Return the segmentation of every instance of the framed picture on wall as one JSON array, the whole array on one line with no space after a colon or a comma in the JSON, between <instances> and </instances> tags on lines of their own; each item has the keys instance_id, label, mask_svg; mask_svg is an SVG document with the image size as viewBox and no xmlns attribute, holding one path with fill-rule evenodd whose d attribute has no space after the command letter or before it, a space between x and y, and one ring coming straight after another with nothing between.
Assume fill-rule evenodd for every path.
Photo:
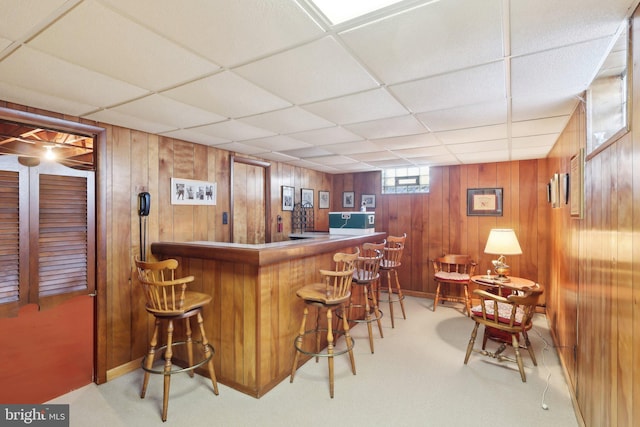
<instances>
[{"instance_id":1,"label":"framed picture on wall","mask_svg":"<svg viewBox=\"0 0 640 427\"><path fill-rule=\"evenodd\" d=\"M578 153L571 158L570 163L570 190L569 188L570 213L571 217L579 219L584 218L584 168L585 154L584 149L580 149Z\"/></svg>"},{"instance_id":2,"label":"framed picture on wall","mask_svg":"<svg viewBox=\"0 0 640 427\"><path fill-rule=\"evenodd\" d=\"M294 198L295 196L294 191L294 187L282 185L282 211L293 211L294 205Z\"/></svg>"},{"instance_id":3,"label":"framed picture on wall","mask_svg":"<svg viewBox=\"0 0 640 427\"><path fill-rule=\"evenodd\" d=\"M301 202L303 206L308 207L313 207L314 205L314 190L312 189L308 189L302 188L301 191Z\"/></svg>"},{"instance_id":4,"label":"framed picture on wall","mask_svg":"<svg viewBox=\"0 0 640 427\"><path fill-rule=\"evenodd\" d=\"M216 205L217 193L217 187L215 182L211 182L177 178L171 177L171 205Z\"/></svg>"},{"instance_id":5,"label":"framed picture on wall","mask_svg":"<svg viewBox=\"0 0 640 427\"><path fill-rule=\"evenodd\" d=\"M342 204L343 208L353 208L355 204L355 193L352 191L346 191L348 192L343 192L343 202Z\"/></svg>"},{"instance_id":6,"label":"framed picture on wall","mask_svg":"<svg viewBox=\"0 0 640 427\"><path fill-rule=\"evenodd\" d=\"M330 206L330 195L329 191L319 191L319 202L318 204L320 209L328 209Z\"/></svg>"},{"instance_id":7,"label":"framed picture on wall","mask_svg":"<svg viewBox=\"0 0 640 427\"><path fill-rule=\"evenodd\" d=\"M367 208L375 208L376 206L376 196L372 194L363 194L361 197L361 206L365 206Z\"/></svg>"},{"instance_id":8,"label":"framed picture on wall","mask_svg":"<svg viewBox=\"0 0 640 427\"><path fill-rule=\"evenodd\" d=\"M467 216L502 216L503 212L503 188L477 188L475 189L467 189Z\"/></svg>"}]
</instances>

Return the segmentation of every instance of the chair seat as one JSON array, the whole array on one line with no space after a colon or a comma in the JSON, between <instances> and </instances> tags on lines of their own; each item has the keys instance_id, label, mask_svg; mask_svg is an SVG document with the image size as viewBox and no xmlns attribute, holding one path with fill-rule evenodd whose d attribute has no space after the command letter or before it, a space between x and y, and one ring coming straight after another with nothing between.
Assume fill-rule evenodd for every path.
<instances>
[{"instance_id":1,"label":"chair seat","mask_svg":"<svg viewBox=\"0 0 640 427\"><path fill-rule=\"evenodd\" d=\"M168 311L164 310L161 311L147 305L146 310L155 316L160 317L170 317L179 316L195 309L203 307L211 302L212 296L207 294L191 291L185 291L183 308Z\"/></svg>"},{"instance_id":2,"label":"chair seat","mask_svg":"<svg viewBox=\"0 0 640 427\"><path fill-rule=\"evenodd\" d=\"M435 278L444 280L448 281L459 282L465 282L469 281L470 277L468 274L454 272L439 271L435 273Z\"/></svg>"},{"instance_id":3,"label":"chair seat","mask_svg":"<svg viewBox=\"0 0 640 427\"><path fill-rule=\"evenodd\" d=\"M366 271L362 269L356 269L353 274L353 281L357 284L367 284L379 280L380 275L376 273L373 277L368 277L368 275Z\"/></svg>"},{"instance_id":4,"label":"chair seat","mask_svg":"<svg viewBox=\"0 0 640 427\"><path fill-rule=\"evenodd\" d=\"M312 301L319 302L326 305L338 305L347 302L350 298L352 292L348 291L344 295L337 297L328 292L327 287L325 283L312 283L304 286L296 292L297 296L307 301Z\"/></svg>"},{"instance_id":5,"label":"chair seat","mask_svg":"<svg viewBox=\"0 0 640 427\"><path fill-rule=\"evenodd\" d=\"M384 259L381 261L380 268L385 269L392 269L397 268L401 266L401 262L396 262Z\"/></svg>"},{"instance_id":6,"label":"chair seat","mask_svg":"<svg viewBox=\"0 0 640 427\"><path fill-rule=\"evenodd\" d=\"M509 325L513 306L512 304L498 302L498 322L503 323ZM524 315L524 311L518 307L516 310L514 326L518 326L522 324L522 320ZM487 319L491 320L495 320L493 304L486 304L485 308ZM483 316L482 307L481 305L477 305L472 308L471 311L474 316L481 317Z\"/></svg>"}]
</instances>

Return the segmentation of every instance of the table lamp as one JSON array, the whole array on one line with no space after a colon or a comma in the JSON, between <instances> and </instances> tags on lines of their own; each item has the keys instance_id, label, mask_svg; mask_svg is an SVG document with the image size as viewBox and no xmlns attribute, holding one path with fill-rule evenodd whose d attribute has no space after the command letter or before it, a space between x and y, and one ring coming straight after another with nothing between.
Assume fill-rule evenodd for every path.
<instances>
[{"instance_id":1,"label":"table lamp","mask_svg":"<svg viewBox=\"0 0 640 427\"><path fill-rule=\"evenodd\" d=\"M484 252L490 254L499 255L498 259L492 261L497 276L494 280L502 282L509 282L510 280L507 276L510 272L509 267L506 263L506 259L505 255L518 255L523 254L515 233L513 229L491 229L485 248Z\"/></svg>"}]
</instances>

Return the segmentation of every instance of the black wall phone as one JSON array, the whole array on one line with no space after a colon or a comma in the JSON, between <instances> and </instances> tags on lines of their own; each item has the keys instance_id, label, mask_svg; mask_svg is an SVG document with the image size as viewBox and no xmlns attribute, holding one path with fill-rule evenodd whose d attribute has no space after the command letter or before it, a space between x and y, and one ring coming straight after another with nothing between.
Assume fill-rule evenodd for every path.
<instances>
[{"instance_id":1,"label":"black wall phone","mask_svg":"<svg viewBox=\"0 0 640 427\"><path fill-rule=\"evenodd\" d=\"M149 215L150 207L150 194L147 192L142 192L138 194L139 200L139 216L147 216Z\"/></svg>"}]
</instances>

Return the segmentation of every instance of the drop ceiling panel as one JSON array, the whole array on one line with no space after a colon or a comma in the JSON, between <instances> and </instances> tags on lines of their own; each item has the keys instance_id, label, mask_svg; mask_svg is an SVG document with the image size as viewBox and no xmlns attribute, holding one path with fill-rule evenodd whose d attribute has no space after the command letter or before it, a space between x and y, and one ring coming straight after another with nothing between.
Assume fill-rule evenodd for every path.
<instances>
[{"instance_id":1,"label":"drop ceiling panel","mask_svg":"<svg viewBox=\"0 0 640 427\"><path fill-rule=\"evenodd\" d=\"M368 139L384 138L388 137L410 135L425 133L427 129L412 115L405 115L405 116L382 119L349 125L345 125L346 128L356 134Z\"/></svg>"},{"instance_id":2,"label":"drop ceiling panel","mask_svg":"<svg viewBox=\"0 0 640 427\"><path fill-rule=\"evenodd\" d=\"M303 142L287 136L277 135L245 141L246 144L257 146L269 151L278 151L280 152L288 150L293 150L303 148L312 149L313 145Z\"/></svg>"},{"instance_id":3,"label":"drop ceiling panel","mask_svg":"<svg viewBox=\"0 0 640 427\"><path fill-rule=\"evenodd\" d=\"M73 116L80 116L86 113L96 110L96 106L90 105L61 98L57 96L49 95L20 87L7 84L0 81L0 98L9 99L18 104L25 105L50 111L60 111ZM3 67L0 64L0 69Z\"/></svg>"},{"instance_id":4,"label":"drop ceiling panel","mask_svg":"<svg viewBox=\"0 0 640 427\"><path fill-rule=\"evenodd\" d=\"M456 155L466 153L480 153L486 151L492 151L503 150L508 153L508 139L501 139L499 140L486 141L480 142L476 142L457 144L448 144L446 147L450 152Z\"/></svg>"},{"instance_id":5,"label":"drop ceiling panel","mask_svg":"<svg viewBox=\"0 0 640 427\"><path fill-rule=\"evenodd\" d=\"M538 119L547 117L568 116L573 112L577 105L581 100L582 92L572 96L570 95L560 96L550 93L546 93L523 97L517 97L512 99L512 119L517 122L521 121Z\"/></svg>"},{"instance_id":6,"label":"drop ceiling panel","mask_svg":"<svg viewBox=\"0 0 640 427\"><path fill-rule=\"evenodd\" d=\"M19 40L31 32L30 29L36 27L55 11L66 3L73 3L66 0L50 0L46 1L38 0L21 0L17 6L15 0L0 0L0 10L2 15L0 29L0 37L15 41Z\"/></svg>"},{"instance_id":7,"label":"drop ceiling panel","mask_svg":"<svg viewBox=\"0 0 640 427\"><path fill-rule=\"evenodd\" d=\"M263 128L279 134L292 133L322 128L334 125L335 124L309 112L299 107L292 107L241 119L241 121L257 127Z\"/></svg>"},{"instance_id":8,"label":"drop ceiling panel","mask_svg":"<svg viewBox=\"0 0 640 427\"><path fill-rule=\"evenodd\" d=\"M85 116L86 118L100 122L112 124L151 133L160 133L170 131L176 128L165 124L137 117L114 110L100 110L96 112Z\"/></svg>"},{"instance_id":9,"label":"drop ceiling panel","mask_svg":"<svg viewBox=\"0 0 640 427\"><path fill-rule=\"evenodd\" d=\"M315 162L315 158L325 157L333 154L331 151L327 150L323 147L305 147L303 148L298 148L290 150L278 150L283 153L290 156L305 159L314 159Z\"/></svg>"},{"instance_id":10,"label":"drop ceiling panel","mask_svg":"<svg viewBox=\"0 0 640 427\"><path fill-rule=\"evenodd\" d=\"M231 118L240 118L290 106L290 103L270 93L232 72L225 71L206 78L200 79L164 92L163 94L178 101Z\"/></svg>"},{"instance_id":11,"label":"drop ceiling panel","mask_svg":"<svg viewBox=\"0 0 640 427\"><path fill-rule=\"evenodd\" d=\"M338 167L342 165L357 163L357 161L349 157L332 155L330 156L319 157L315 157L311 160L315 163L326 165L334 166Z\"/></svg>"},{"instance_id":12,"label":"drop ceiling panel","mask_svg":"<svg viewBox=\"0 0 640 427\"><path fill-rule=\"evenodd\" d=\"M466 106L417 114L416 117L430 130L434 132L475 127L487 125L506 123L507 119L507 101L505 99L500 101Z\"/></svg>"},{"instance_id":13,"label":"drop ceiling panel","mask_svg":"<svg viewBox=\"0 0 640 427\"><path fill-rule=\"evenodd\" d=\"M196 131L232 141L241 141L265 137L274 135L272 132L262 129L234 120L226 121L209 125L193 128Z\"/></svg>"},{"instance_id":14,"label":"drop ceiling panel","mask_svg":"<svg viewBox=\"0 0 640 427\"><path fill-rule=\"evenodd\" d=\"M529 136L523 137L513 138L511 144L513 150L520 150L528 148L537 147L544 147L547 149L551 149L558 137L560 133L552 133L552 134Z\"/></svg>"},{"instance_id":15,"label":"drop ceiling panel","mask_svg":"<svg viewBox=\"0 0 640 427\"><path fill-rule=\"evenodd\" d=\"M384 89L377 89L342 97L303 106L305 109L324 118L335 123L343 125L405 115L409 112Z\"/></svg>"},{"instance_id":16,"label":"drop ceiling panel","mask_svg":"<svg viewBox=\"0 0 640 427\"><path fill-rule=\"evenodd\" d=\"M495 125L493 126L488 126L473 128L451 131L439 132L434 135L445 144L455 144L478 141L487 141L499 139L507 139L507 125Z\"/></svg>"},{"instance_id":17,"label":"drop ceiling panel","mask_svg":"<svg viewBox=\"0 0 640 427\"><path fill-rule=\"evenodd\" d=\"M239 142L232 142L218 145L215 147L220 149L243 154L256 156L257 155L261 155L269 152L269 151L257 146Z\"/></svg>"},{"instance_id":18,"label":"drop ceiling panel","mask_svg":"<svg viewBox=\"0 0 640 427\"><path fill-rule=\"evenodd\" d=\"M392 86L388 89L405 105L413 112L419 113L493 101L498 101L506 99L505 79L505 69L503 60L489 64L412 82Z\"/></svg>"},{"instance_id":19,"label":"drop ceiling panel","mask_svg":"<svg viewBox=\"0 0 640 427\"><path fill-rule=\"evenodd\" d=\"M457 154L456 156L462 163L467 164L471 164L493 162L501 162L510 160L509 152L506 150L501 150L497 151L484 151L480 152L468 153Z\"/></svg>"},{"instance_id":20,"label":"drop ceiling panel","mask_svg":"<svg viewBox=\"0 0 640 427\"><path fill-rule=\"evenodd\" d=\"M540 158L544 158L549 153L550 147L539 146L541 147L529 147L514 149L512 149L511 158L513 160L523 160Z\"/></svg>"},{"instance_id":21,"label":"drop ceiling panel","mask_svg":"<svg viewBox=\"0 0 640 427\"><path fill-rule=\"evenodd\" d=\"M333 126L326 128L318 129L292 134L290 136L303 141L316 145L322 145L342 143L362 140L361 137L340 126Z\"/></svg>"},{"instance_id":22,"label":"drop ceiling panel","mask_svg":"<svg viewBox=\"0 0 640 427\"><path fill-rule=\"evenodd\" d=\"M33 91L79 103L101 107L105 107L147 94L145 90L123 82L69 63L25 46L12 53L9 57L0 62L0 75L3 81L19 87L27 88Z\"/></svg>"},{"instance_id":23,"label":"drop ceiling panel","mask_svg":"<svg viewBox=\"0 0 640 427\"><path fill-rule=\"evenodd\" d=\"M396 83L468 67L502 58L502 0L486 0L481 2L474 0L448 0L435 2L364 25L340 34L343 39L376 75L389 84Z\"/></svg>"},{"instance_id":24,"label":"drop ceiling panel","mask_svg":"<svg viewBox=\"0 0 640 427\"><path fill-rule=\"evenodd\" d=\"M150 90L158 90L202 76L219 68L217 65L168 40L130 20L95 2L85 1L68 13L63 21L56 22L32 40L29 45L77 65L81 66Z\"/></svg>"},{"instance_id":25,"label":"drop ceiling panel","mask_svg":"<svg viewBox=\"0 0 640 427\"><path fill-rule=\"evenodd\" d=\"M161 133L161 135L187 141L192 141L199 144L210 146L215 146L230 142L230 140L208 134L208 129L201 129L197 130L191 129L179 129L173 131Z\"/></svg>"},{"instance_id":26,"label":"drop ceiling panel","mask_svg":"<svg viewBox=\"0 0 640 427\"><path fill-rule=\"evenodd\" d=\"M446 147L441 145L428 147L407 149L395 150L394 151L395 154L401 157L411 159L417 158L450 155L452 151L450 151L448 146Z\"/></svg>"},{"instance_id":27,"label":"drop ceiling panel","mask_svg":"<svg viewBox=\"0 0 640 427\"><path fill-rule=\"evenodd\" d=\"M602 59L601 52L606 51L611 39L597 39L591 41L521 57L513 58L511 62L512 80L512 97L519 97L530 96L542 93L551 93L562 96L581 93L589 86Z\"/></svg>"},{"instance_id":28,"label":"drop ceiling panel","mask_svg":"<svg viewBox=\"0 0 640 427\"><path fill-rule=\"evenodd\" d=\"M451 155L444 155L440 156L432 156L413 158L410 160L417 165L431 166L432 167L436 166L457 165L461 163L455 156Z\"/></svg>"},{"instance_id":29,"label":"drop ceiling panel","mask_svg":"<svg viewBox=\"0 0 640 427\"><path fill-rule=\"evenodd\" d=\"M379 147L391 150L418 148L427 147L437 145L441 145L441 141L438 140L434 134L430 134L424 133L424 134L387 138L380 139L373 141Z\"/></svg>"},{"instance_id":30,"label":"drop ceiling panel","mask_svg":"<svg viewBox=\"0 0 640 427\"><path fill-rule=\"evenodd\" d=\"M168 125L174 128L187 128L224 121L225 117L184 104L158 94L154 94L143 98L111 108L110 110L135 117Z\"/></svg>"},{"instance_id":31,"label":"drop ceiling panel","mask_svg":"<svg viewBox=\"0 0 640 427\"><path fill-rule=\"evenodd\" d=\"M239 74L244 77L277 95L297 104L308 103L377 87L377 83L353 57L330 35L319 40L266 58L246 65L236 69Z\"/></svg>"},{"instance_id":32,"label":"drop ceiling panel","mask_svg":"<svg viewBox=\"0 0 640 427\"><path fill-rule=\"evenodd\" d=\"M321 147L331 153L335 154L350 155L360 153L365 153L379 150L379 147L375 143L368 141L359 141L355 142L344 143L324 145Z\"/></svg>"},{"instance_id":33,"label":"drop ceiling panel","mask_svg":"<svg viewBox=\"0 0 640 427\"><path fill-rule=\"evenodd\" d=\"M597 38L611 36L616 32L621 22L628 13L629 1L623 0L572 0L559 2L555 0L539 0L535 1L510 1L511 23L511 49L513 55L520 55L578 43Z\"/></svg>"},{"instance_id":34,"label":"drop ceiling panel","mask_svg":"<svg viewBox=\"0 0 640 427\"><path fill-rule=\"evenodd\" d=\"M570 116L559 116L534 120L515 122L512 125L512 137L514 138L531 135L537 135L554 133L559 134L565 128Z\"/></svg>"},{"instance_id":35,"label":"drop ceiling panel","mask_svg":"<svg viewBox=\"0 0 640 427\"><path fill-rule=\"evenodd\" d=\"M158 0L100 0L132 16L134 20L144 22L148 27L189 48L206 58L225 67L232 67L300 44L322 35L323 31L293 0L279 0L275 1L255 0L232 1L226 0L192 1Z\"/></svg>"}]
</instances>

